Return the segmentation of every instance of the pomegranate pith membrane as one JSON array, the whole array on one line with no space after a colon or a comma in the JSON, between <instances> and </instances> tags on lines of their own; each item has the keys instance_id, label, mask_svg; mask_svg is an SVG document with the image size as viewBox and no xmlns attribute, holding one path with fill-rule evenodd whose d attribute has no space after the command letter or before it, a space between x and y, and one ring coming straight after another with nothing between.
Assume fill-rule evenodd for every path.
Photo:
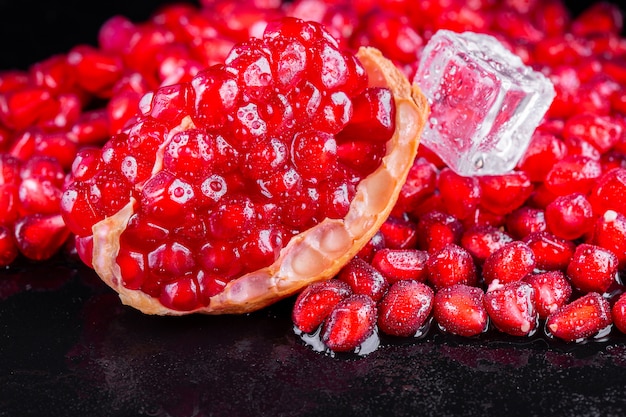
<instances>
[{"instance_id":1,"label":"pomegranate pith membrane","mask_svg":"<svg viewBox=\"0 0 626 417\"><path fill-rule=\"evenodd\" d=\"M265 147L244 146L259 128L283 124L282 113L289 108L295 122L298 109L289 100L266 96L263 46L257 56L239 50L230 59L254 70L245 72L250 89L247 101L237 101L239 111L224 119L224 113L197 110L197 95L207 97L207 109L243 93L229 87L237 71L213 71L206 68L221 62L223 66L233 46L253 36L260 39L267 22L286 15L321 22L343 50L374 45L412 80L425 44L438 29L492 34L526 64L551 79L557 95L512 173L479 177L454 176L438 156L422 145L391 216L357 256L370 264L388 281L381 299L373 305L360 294L356 302L345 302L339 319L321 340L324 323L338 299L346 299L355 291L342 286L315 297L317 309L299 299L294 303L294 325L303 339L316 344L316 350L358 351L361 355L375 349L388 334L412 334L416 339L426 334L444 332L475 338L502 334L522 339L543 334L554 343L604 340L608 332L620 338L626 321L621 275L626 251L625 184L626 48L622 12L612 3L596 3L576 17L560 2L489 2L470 8L465 2L410 2L410 0L373 5L370 2L300 0L291 2L203 0L201 6L171 5L156 12L148 22L135 23L119 15L102 26L98 47L78 47L35 64L28 71L0 71L0 265L11 265L22 257L44 260L63 250L77 251L89 265L92 260L91 224L129 206L133 209L122 238L117 263L124 272L124 285L153 293L177 309L200 304L227 281L205 271L220 271L219 277L236 277L255 260L271 256L303 219L321 219L320 208L306 203L321 200L318 188L327 180L312 154L352 174L354 181L377 164L376 157L365 160L356 157L370 152L370 143L346 139L348 132L363 129L358 103L385 90L366 89L334 104L353 107L349 123L342 123L342 112L327 112L339 121L339 133L303 137L287 150L279 134L261 140ZM244 247L227 245L230 229L244 228L258 238ZM223 190L255 189L263 202L282 191L289 200L261 205L258 199ZM224 199L229 209L218 221L189 207L216 207ZM444 265L464 264L469 255L476 267L475 281ZM365 317L370 326L354 326L355 332L335 341L339 326L350 329L351 317ZM292 172L275 168L288 160L299 176L283 176L281 181L263 180L265 174ZM228 125L242 140L235 146L229 135L209 132L208 126ZM70 172L82 197L61 196ZM299 98L315 101L314 87L301 88ZM197 236L220 236L220 243L198 244ZM290 184L309 184L297 197L287 191ZM452 253L429 273L429 259ZM82 215L61 217L61 203ZM372 277L363 276L352 284L365 289ZM258 227L258 215L274 228L270 231ZM296 46L283 56L295 58L302 51ZM185 281L191 271L203 271L200 278ZM495 304L504 314L489 321ZM348 195L352 182L346 182L338 196ZM467 306L467 316L455 316L460 306ZM585 252L603 254L591 263ZM533 270L520 279L523 269L535 262ZM217 90L208 87L211 81L224 86ZM592 245L576 255L576 247ZM210 168L194 161L212 161ZM311 177L325 178L311 186ZM301 153L298 166L291 155ZM255 225L242 227L240 218ZM486 264L489 286L483 273Z\"/></svg>"}]
</instances>

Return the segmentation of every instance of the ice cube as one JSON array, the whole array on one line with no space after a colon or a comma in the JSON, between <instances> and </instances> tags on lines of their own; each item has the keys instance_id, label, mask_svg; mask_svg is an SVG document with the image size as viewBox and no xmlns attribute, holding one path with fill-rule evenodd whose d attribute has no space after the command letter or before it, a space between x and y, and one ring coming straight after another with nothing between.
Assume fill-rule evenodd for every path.
<instances>
[{"instance_id":1,"label":"ice cube","mask_svg":"<svg viewBox=\"0 0 626 417\"><path fill-rule=\"evenodd\" d=\"M519 57L511 52L492 36L470 32L457 33L447 30L440 30L434 34L425 47L414 80L424 92L431 106L431 114L422 136L421 143L433 151L452 169L460 175L496 175L506 173L514 168L527 148L533 132L541 121L555 96L555 90L549 79L542 74L525 65Z\"/></svg>"}]
</instances>

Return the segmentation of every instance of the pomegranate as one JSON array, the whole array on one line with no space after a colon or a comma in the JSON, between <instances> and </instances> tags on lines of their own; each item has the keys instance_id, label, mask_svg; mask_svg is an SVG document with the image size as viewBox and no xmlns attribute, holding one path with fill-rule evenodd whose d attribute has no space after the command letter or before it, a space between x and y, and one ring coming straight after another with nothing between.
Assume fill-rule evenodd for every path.
<instances>
[{"instance_id":1,"label":"pomegranate","mask_svg":"<svg viewBox=\"0 0 626 417\"><path fill-rule=\"evenodd\" d=\"M140 102L141 114L133 125L113 136L99 152L76 161L61 200L62 215L79 242L79 252L106 283L118 292L123 302L149 314L238 313L255 310L294 293L313 282L331 278L368 242L389 214L416 155L419 136L428 108L417 86L411 86L401 72L375 49L362 47L356 56L341 50L336 40L318 23L287 17L269 24L262 37L236 44L223 62L198 72L190 81L166 86L145 95Z\"/></svg>"}]
</instances>

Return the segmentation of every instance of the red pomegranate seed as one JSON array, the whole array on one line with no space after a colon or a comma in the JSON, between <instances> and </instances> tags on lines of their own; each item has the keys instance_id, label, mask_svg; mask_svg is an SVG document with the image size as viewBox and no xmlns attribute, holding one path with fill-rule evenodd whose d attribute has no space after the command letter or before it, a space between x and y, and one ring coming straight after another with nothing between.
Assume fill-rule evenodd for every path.
<instances>
[{"instance_id":1,"label":"red pomegranate seed","mask_svg":"<svg viewBox=\"0 0 626 417\"><path fill-rule=\"evenodd\" d=\"M572 287L562 271L550 271L541 273L527 275L523 280L533 286L534 289L535 305L540 319L546 319L549 315L568 302L572 294Z\"/></svg>"},{"instance_id":2,"label":"red pomegranate seed","mask_svg":"<svg viewBox=\"0 0 626 417\"><path fill-rule=\"evenodd\" d=\"M386 248L401 249L414 248L416 245L418 231L417 233L416 224L406 216L400 217L390 216L383 224L380 229Z\"/></svg>"},{"instance_id":3,"label":"red pomegranate seed","mask_svg":"<svg viewBox=\"0 0 626 417\"><path fill-rule=\"evenodd\" d=\"M33 86L27 86L22 89L0 94L0 121L7 127L14 130L21 130L35 125L40 121L45 118L48 112L56 106L54 99L51 94L46 88Z\"/></svg>"},{"instance_id":4,"label":"red pomegranate seed","mask_svg":"<svg viewBox=\"0 0 626 417\"><path fill-rule=\"evenodd\" d=\"M623 20L622 13L617 5L606 2L600 2L590 6L572 21L571 26L572 33L582 36L589 36L612 33L619 34L623 28Z\"/></svg>"},{"instance_id":5,"label":"red pomegranate seed","mask_svg":"<svg viewBox=\"0 0 626 417\"><path fill-rule=\"evenodd\" d=\"M523 171L514 171L510 173L501 175L490 175L478 177L481 191L480 206L493 213L505 215L520 207L532 193L533 189L533 185L528 175Z\"/></svg>"},{"instance_id":6,"label":"red pomegranate seed","mask_svg":"<svg viewBox=\"0 0 626 417\"><path fill-rule=\"evenodd\" d=\"M583 243L577 246L566 272L574 287L583 292L597 292L601 294L606 292L615 280L618 267L618 260L615 254L608 250L598 246Z\"/></svg>"},{"instance_id":7,"label":"red pomegranate seed","mask_svg":"<svg viewBox=\"0 0 626 417\"><path fill-rule=\"evenodd\" d=\"M521 280L535 269L535 258L534 253L530 247L525 243L521 241L513 241L506 244L494 252L486 258L482 268L482 272L485 283L490 287L493 283L497 286Z\"/></svg>"},{"instance_id":8,"label":"red pomegranate seed","mask_svg":"<svg viewBox=\"0 0 626 417\"><path fill-rule=\"evenodd\" d=\"M377 315L377 309L376 304L370 297L360 294L356 294L348 297L339 302L333 309L323 325L321 335L321 339L330 350L334 352L346 352L353 351L359 347L364 341L374 333L376 325Z\"/></svg>"},{"instance_id":9,"label":"red pomegranate seed","mask_svg":"<svg viewBox=\"0 0 626 417\"><path fill-rule=\"evenodd\" d=\"M430 253L438 251L450 244L459 244L463 231L463 227L460 221L455 217L440 211L429 211L420 217L417 224L417 247Z\"/></svg>"},{"instance_id":10,"label":"red pomegranate seed","mask_svg":"<svg viewBox=\"0 0 626 417\"><path fill-rule=\"evenodd\" d=\"M436 292L433 302L433 316L441 329L445 332L461 336L468 337L476 336L482 333L487 329L488 321L488 315L483 304L484 293L480 288L461 284L457 284L449 287L444 288Z\"/></svg>"},{"instance_id":11,"label":"red pomegranate seed","mask_svg":"<svg viewBox=\"0 0 626 417\"><path fill-rule=\"evenodd\" d=\"M589 192L602 174L600 162L585 156L573 154L574 155L568 155L554 164L546 176L544 184L552 193L558 195L565 195L578 192L584 194Z\"/></svg>"},{"instance_id":12,"label":"red pomegranate seed","mask_svg":"<svg viewBox=\"0 0 626 417\"><path fill-rule=\"evenodd\" d=\"M439 173L437 185L444 205L449 214L460 220L465 219L473 215L481 200L481 188L477 177L464 177L457 174L449 168L445 168Z\"/></svg>"},{"instance_id":13,"label":"red pomegranate seed","mask_svg":"<svg viewBox=\"0 0 626 417\"><path fill-rule=\"evenodd\" d=\"M377 322L379 328L383 333L394 336L405 337L415 336L426 322L432 309L434 294L433 290L425 284L412 280L403 280L392 284L380 303Z\"/></svg>"},{"instance_id":14,"label":"red pomegranate seed","mask_svg":"<svg viewBox=\"0 0 626 417\"><path fill-rule=\"evenodd\" d=\"M582 138L589 142L602 153L606 152L610 149L620 140L623 129L622 125L616 121L613 117L606 115L600 115L589 113L580 113L568 119L565 124L563 134L565 138L572 137Z\"/></svg>"},{"instance_id":15,"label":"red pomegranate seed","mask_svg":"<svg viewBox=\"0 0 626 417\"><path fill-rule=\"evenodd\" d=\"M522 239L534 232L542 231L546 230L546 226L545 213L543 209L526 206L522 206L506 216L506 229L513 238Z\"/></svg>"},{"instance_id":16,"label":"red pomegranate seed","mask_svg":"<svg viewBox=\"0 0 626 417\"><path fill-rule=\"evenodd\" d=\"M10 266L19 255L19 251L14 238L13 231L9 226L0 223L0 267Z\"/></svg>"},{"instance_id":17,"label":"red pomegranate seed","mask_svg":"<svg viewBox=\"0 0 626 417\"><path fill-rule=\"evenodd\" d=\"M362 249L358 252L357 256L362 259L371 264L373 258L377 252L385 248L386 247L382 233L378 230Z\"/></svg>"},{"instance_id":18,"label":"red pomegranate seed","mask_svg":"<svg viewBox=\"0 0 626 417\"><path fill-rule=\"evenodd\" d=\"M530 180L535 182L543 181L551 168L554 164L565 156L567 151L565 144L556 135L538 130L536 130L526 151L518 164L519 169L527 173Z\"/></svg>"},{"instance_id":19,"label":"red pomegranate seed","mask_svg":"<svg viewBox=\"0 0 626 417\"><path fill-rule=\"evenodd\" d=\"M390 285L401 280L414 280L420 282L426 281L427 277L427 270L426 266L429 256L427 252L415 249L397 249L383 248L375 252L371 261L371 265L383 274Z\"/></svg>"},{"instance_id":20,"label":"red pomegranate seed","mask_svg":"<svg viewBox=\"0 0 626 417\"><path fill-rule=\"evenodd\" d=\"M602 175L592 187L589 199L594 209L594 213L602 214L608 210L613 210L625 214L626 200L626 169L622 168L616 168Z\"/></svg>"},{"instance_id":21,"label":"red pomegranate seed","mask_svg":"<svg viewBox=\"0 0 626 417\"><path fill-rule=\"evenodd\" d=\"M329 315L333 308L342 300L348 297L352 292L348 284L342 281L335 279L314 283L305 288L298 296L294 303L292 314L292 319L296 327L303 332L310 333L316 330Z\"/></svg>"},{"instance_id":22,"label":"red pomegranate seed","mask_svg":"<svg viewBox=\"0 0 626 417\"><path fill-rule=\"evenodd\" d=\"M592 229L595 219L592 206L584 194L580 193L575 193L558 197L546 207L545 212L546 230L558 237L568 240L574 240L581 237L587 233Z\"/></svg>"},{"instance_id":23,"label":"red pomegranate seed","mask_svg":"<svg viewBox=\"0 0 626 417\"><path fill-rule=\"evenodd\" d=\"M408 174L407 179L403 185L393 213L402 213L409 212L420 203L433 194L436 188L437 174L437 167L425 158L420 157L416 159Z\"/></svg>"},{"instance_id":24,"label":"red pomegranate seed","mask_svg":"<svg viewBox=\"0 0 626 417\"><path fill-rule=\"evenodd\" d=\"M358 258L354 258L337 274L337 279L347 283L355 294L363 294L368 296L376 302L380 301L387 289L389 285L384 275L372 266L362 259Z\"/></svg>"},{"instance_id":25,"label":"red pomegranate seed","mask_svg":"<svg viewBox=\"0 0 626 417\"><path fill-rule=\"evenodd\" d=\"M612 324L611 309L608 301L599 294L594 292L591 292L565 305L554 312L549 316L546 322L546 327L551 335L566 342L570 342L581 341L590 337L598 335L603 330Z\"/></svg>"},{"instance_id":26,"label":"red pomegranate seed","mask_svg":"<svg viewBox=\"0 0 626 417\"><path fill-rule=\"evenodd\" d=\"M618 257L618 266L621 270L626 264L626 216L613 210L607 210L604 214L598 217L594 226L589 243L602 247L610 251Z\"/></svg>"},{"instance_id":27,"label":"red pomegranate seed","mask_svg":"<svg viewBox=\"0 0 626 417\"><path fill-rule=\"evenodd\" d=\"M435 290L439 290L456 284L473 285L477 284L477 273L473 258L469 252L460 246L454 244L450 244L430 255L427 264L428 281L431 283Z\"/></svg>"},{"instance_id":28,"label":"red pomegranate seed","mask_svg":"<svg viewBox=\"0 0 626 417\"><path fill-rule=\"evenodd\" d=\"M618 330L623 333L626 333L626 293L622 293L614 304L611 309L611 314L613 323Z\"/></svg>"},{"instance_id":29,"label":"red pomegranate seed","mask_svg":"<svg viewBox=\"0 0 626 417\"><path fill-rule=\"evenodd\" d=\"M99 49L86 45L79 45L71 49L67 56L67 61L73 69L77 83L84 89L89 92L101 96L109 96L114 85L121 76L124 68L122 61L118 55L98 50Z\"/></svg>"},{"instance_id":30,"label":"red pomegranate seed","mask_svg":"<svg viewBox=\"0 0 626 417\"><path fill-rule=\"evenodd\" d=\"M563 138L562 142L565 146L567 155L571 156L576 155L580 157L589 158L592 160L597 161L601 158L601 154L599 150L591 143L587 140L583 138L576 136L570 136ZM553 164L549 167L552 168Z\"/></svg>"},{"instance_id":31,"label":"red pomegranate seed","mask_svg":"<svg viewBox=\"0 0 626 417\"><path fill-rule=\"evenodd\" d=\"M63 245L69 236L70 232L63 220L60 214L45 215L41 214L35 214L22 217L16 221L14 230L16 243L20 252L26 257L33 260L43 260L51 258Z\"/></svg>"},{"instance_id":32,"label":"red pomegranate seed","mask_svg":"<svg viewBox=\"0 0 626 417\"><path fill-rule=\"evenodd\" d=\"M486 311L495 327L502 332L514 336L528 336L534 332L538 323L538 314L535 308L535 298L534 289L530 284L518 281L519 282L510 282L502 286L499 286L486 292L483 299Z\"/></svg>"},{"instance_id":33,"label":"red pomegranate seed","mask_svg":"<svg viewBox=\"0 0 626 417\"><path fill-rule=\"evenodd\" d=\"M548 271L553 270L565 270L571 259L574 253L576 246L574 242L556 237L552 233L545 231L532 233L522 240L534 251L536 267L540 270Z\"/></svg>"},{"instance_id":34,"label":"red pomegranate seed","mask_svg":"<svg viewBox=\"0 0 626 417\"><path fill-rule=\"evenodd\" d=\"M487 257L497 250L513 240L513 238L505 231L494 226L484 225L478 225L468 229L461 235L461 246L467 250L471 254L478 265L482 265Z\"/></svg>"}]
</instances>

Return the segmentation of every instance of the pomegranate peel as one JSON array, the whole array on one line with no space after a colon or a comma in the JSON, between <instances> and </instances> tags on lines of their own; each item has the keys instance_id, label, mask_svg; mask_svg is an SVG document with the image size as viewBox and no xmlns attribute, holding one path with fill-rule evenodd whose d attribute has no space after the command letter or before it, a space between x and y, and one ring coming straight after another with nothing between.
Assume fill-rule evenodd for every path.
<instances>
[{"instance_id":1,"label":"pomegranate peel","mask_svg":"<svg viewBox=\"0 0 626 417\"><path fill-rule=\"evenodd\" d=\"M116 260L120 247L120 238L135 210L136 201L132 199L114 215L107 217L93 225L93 265L100 278L118 293L122 302L147 314L164 315L180 315L193 313L216 314L236 314L255 311L296 293L313 282L330 279L365 246L389 215L416 156L420 135L429 111L427 100L416 85L411 85L403 74L375 48L361 47L356 56L367 71L369 87L387 87L392 92L396 108L394 133L386 144L386 152L379 167L360 181L345 217L340 219L326 218L310 228L292 237L281 250L276 260L270 265L234 278L226 284L222 291L210 297L207 305L189 310L178 310L164 306L159 299L138 290L126 288L122 282L122 274ZM163 146L157 152L157 158L162 158Z\"/></svg>"}]
</instances>

